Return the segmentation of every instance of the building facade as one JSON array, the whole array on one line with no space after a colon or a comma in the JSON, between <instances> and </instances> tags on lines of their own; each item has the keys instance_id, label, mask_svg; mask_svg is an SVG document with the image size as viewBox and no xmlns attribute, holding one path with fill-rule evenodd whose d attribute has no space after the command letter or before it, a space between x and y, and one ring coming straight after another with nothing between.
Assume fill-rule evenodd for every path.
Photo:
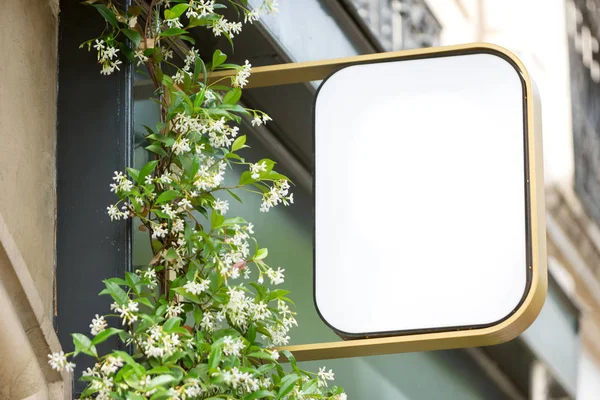
<instances>
[{"instance_id":1,"label":"building facade","mask_svg":"<svg viewBox=\"0 0 600 400\"><path fill-rule=\"evenodd\" d=\"M483 348L377 356L308 363L312 369L325 365L336 371L336 380L353 399L600 399L600 184L600 130L598 108L600 1L572 0L280 0L280 13L246 29L236 42L235 61L248 60L255 66L478 41L494 42L509 49L522 59L538 86L542 96L547 197L547 229L550 287L542 315L521 337L502 345ZM60 375L47 368L46 355L61 346L70 351L70 332L85 332L94 313L108 309L107 300L97 297L103 278L119 275L143 262L148 252L134 223L110 224L104 212L112 197L106 189L113 171L144 162L143 125L153 125L159 117L155 103L148 100L153 88L132 66L111 77L100 77L94 56L78 49L79 43L93 36L103 25L93 11L72 1L7 0L0 15L0 42L8 60L0 64L5 80L0 81L0 137L4 156L0 160L0 245L0 340L0 347L7 356L0 363L0 399L75 398L81 387L66 374ZM250 198L230 210L255 223L258 241L270 249L270 261L285 268L297 307L299 327L293 333L293 343L339 340L319 319L312 300L312 103L318 82L244 91L243 103L266 112L275 120L268 128L243 125L252 146L247 158L273 158L295 182L296 206L258 214L258 199ZM197 37L209 53L221 44Z\"/></svg>"}]
</instances>

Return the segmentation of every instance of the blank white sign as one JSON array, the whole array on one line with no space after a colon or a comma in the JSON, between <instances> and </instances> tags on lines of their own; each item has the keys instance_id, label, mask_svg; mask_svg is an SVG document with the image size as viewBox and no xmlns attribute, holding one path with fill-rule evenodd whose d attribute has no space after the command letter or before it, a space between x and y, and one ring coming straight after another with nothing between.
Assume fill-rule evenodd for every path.
<instances>
[{"instance_id":1,"label":"blank white sign","mask_svg":"<svg viewBox=\"0 0 600 400\"><path fill-rule=\"evenodd\" d=\"M315 301L322 318L341 335L364 336L418 330L481 326L495 323L511 315L526 293L527 283L526 209L523 86L517 70L505 58L489 53L353 65L340 70L324 81L318 92L315 108Z\"/></svg>"}]
</instances>

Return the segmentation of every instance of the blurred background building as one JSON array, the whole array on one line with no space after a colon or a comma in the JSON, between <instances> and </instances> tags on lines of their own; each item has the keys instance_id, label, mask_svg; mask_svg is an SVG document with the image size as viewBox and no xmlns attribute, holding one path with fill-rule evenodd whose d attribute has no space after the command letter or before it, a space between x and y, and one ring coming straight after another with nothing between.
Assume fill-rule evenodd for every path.
<instances>
[{"instance_id":1,"label":"blurred background building","mask_svg":"<svg viewBox=\"0 0 600 400\"><path fill-rule=\"evenodd\" d=\"M311 368L325 364L335 370L337 383L347 388L350 399L498 399L531 400L567 399L596 400L600 398L600 35L600 0L280 0L280 13L246 29L236 42L235 61L248 59L255 66L294 61L308 61L376 52L483 41L505 46L523 60L537 84L542 97L547 197L547 227L550 279L548 297L540 317L521 337L502 345L484 348L367 357L312 363ZM96 296L102 287L101 279L118 275L146 261L147 251L132 224L110 224L104 210L113 199L107 188L113 171L144 162L142 125L152 125L159 118L149 81L130 67L111 77L99 76L95 56L77 48L81 42L95 36L104 26L94 11L71 0L4 0L0 17L0 51L11 56L1 63L0 100L0 185L0 348L5 356L0 361L0 399L70 398L71 377L54 373L46 365L46 354L61 345L70 350L70 332L86 332L92 315L108 308L107 300ZM296 206L276 209L265 215L258 212L259 199L250 198L230 210L254 222L260 243L270 249L270 263L285 268L298 310L300 327L293 331L293 343L339 340L319 319L312 302L312 101L318 82L304 84L247 90L242 102L265 111L275 120L268 128L243 125L252 146L247 158L272 157L295 182ZM196 40L206 56L219 46L229 53L229 46L199 33ZM391 118L403 118L401 110ZM73 397L81 387L73 385Z\"/></svg>"}]
</instances>

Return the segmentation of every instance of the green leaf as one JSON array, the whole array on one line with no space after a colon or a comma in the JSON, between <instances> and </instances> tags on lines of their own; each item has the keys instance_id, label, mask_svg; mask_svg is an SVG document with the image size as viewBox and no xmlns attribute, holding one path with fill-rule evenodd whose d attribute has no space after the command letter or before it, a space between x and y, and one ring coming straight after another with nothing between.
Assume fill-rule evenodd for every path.
<instances>
[{"instance_id":1,"label":"green leaf","mask_svg":"<svg viewBox=\"0 0 600 400\"><path fill-rule=\"evenodd\" d=\"M134 45L134 49L137 49L142 39L141 35L136 31L131 29L124 29L120 31L127 36L127 37Z\"/></svg>"},{"instance_id":2,"label":"green leaf","mask_svg":"<svg viewBox=\"0 0 600 400\"><path fill-rule=\"evenodd\" d=\"M167 375L165 374L166 375L161 375L157 376L150 381L147 386L147 389L152 389L157 387L160 386L166 385L175 381L176 381L176 378L171 375Z\"/></svg>"},{"instance_id":3,"label":"green leaf","mask_svg":"<svg viewBox=\"0 0 600 400\"><path fill-rule=\"evenodd\" d=\"M209 353L208 365L209 369L213 369L218 367L221 360L222 352L222 343L218 341L212 345L210 355Z\"/></svg>"},{"instance_id":4,"label":"green leaf","mask_svg":"<svg viewBox=\"0 0 600 400\"><path fill-rule=\"evenodd\" d=\"M151 369L146 372L149 375L156 374L154 375L161 374L166 374L170 373L170 369L167 367L163 366L159 366Z\"/></svg>"},{"instance_id":5,"label":"green leaf","mask_svg":"<svg viewBox=\"0 0 600 400\"><path fill-rule=\"evenodd\" d=\"M96 345L101 343L108 339L110 337L121 332L123 332L123 330L110 327L112 328L108 328L101 332L92 339L91 343L92 345Z\"/></svg>"},{"instance_id":6,"label":"green leaf","mask_svg":"<svg viewBox=\"0 0 600 400\"><path fill-rule=\"evenodd\" d=\"M249 327L248 331L246 335L246 339L251 343L254 343L256 339L256 327L254 323L252 322Z\"/></svg>"},{"instance_id":7,"label":"green leaf","mask_svg":"<svg viewBox=\"0 0 600 400\"><path fill-rule=\"evenodd\" d=\"M116 28L118 28L118 22L114 13L103 4L94 4L93 7L95 7L105 20L111 25Z\"/></svg>"},{"instance_id":8,"label":"green leaf","mask_svg":"<svg viewBox=\"0 0 600 400\"><path fill-rule=\"evenodd\" d=\"M182 35L178 38L180 39L188 42L192 44L192 45L195 44L195 39L190 36L186 35Z\"/></svg>"},{"instance_id":9,"label":"green leaf","mask_svg":"<svg viewBox=\"0 0 600 400\"><path fill-rule=\"evenodd\" d=\"M162 204L170 201L181 195L181 193L177 191L172 190L168 190L160 194L156 200L155 204Z\"/></svg>"},{"instance_id":10,"label":"green leaf","mask_svg":"<svg viewBox=\"0 0 600 400\"><path fill-rule=\"evenodd\" d=\"M159 35L162 37L167 37L185 34L188 32L186 30L179 28L171 28L166 30Z\"/></svg>"},{"instance_id":11,"label":"green leaf","mask_svg":"<svg viewBox=\"0 0 600 400\"><path fill-rule=\"evenodd\" d=\"M239 88L235 88L231 90L223 97L223 103L234 105L239 101L242 95L242 90Z\"/></svg>"},{"instance_id":12,"label":"green leaf","mask_svg":"<svg viewBox=\"0 0 600 400\"><path fill-rule=\"evenodd\" d=\"M268 253L268 249L266 248L262 248L258 250L254 257L254 260L261 260L267 257Z\"/></svg>"},{"instance_id":13,"label":"green leaf","mask_svg":"<svg viewBox=\"0 0 600 400\"><path fill-rule=\"evenodd\" d=\"M280 383L280 389L277 396L277 399L281 399L292 391L296 383L300 378L297 374L290 374L283 377Z\"/></svg>"},{"instance_id":14,"label":"green leaf","mask_svg":"<svg viewBox=\"0 0 600 400\"><path fill-rule=\"evenodd\" d=\"M226 61L227 57L227 56L218 49L213 53L211 68L211 70L213 70Z\"/></svg>"},{"instance_id":15,"label":"green leaf","mask_svg":"<svg viewBox=\"0 0 600 400\"><path fill-rule=\"evenodd\" d=\"M244 397L243 396L243 400L254 400L258 399L271 398L275 397L274 393L266 390L260 390L249 394Z\"/></svg>"},{"instance_id":16,"label":"green leaf","mask_svg":"<svg viewBox=\"0 0 600 400\"><path fill-rule=\"evenodd\" d=\"M242 135L237 138L232 145L231 149L232 151L236 151L244 147L246 142L246 135Z\"/></svg>"},{"instance_id":17,"label":"green leaf","mask_svg":"<svg viewBox=\"0 0 600 400\"><path fill-rule=\"evenodd\" d=\"M251 173L250 171L245 171L245 173L244 171L240 177L239 184L240 185L245 185L256 182L256 180L252 178Z\"/></svg>"},{"instance_id":18,"label":"green leaf","mask_svg":"<svg viewBox=\"0 0 600 400\"><path fill-rule=\"evenodd\" d=\"M211 214L211 225L213 230L218 228L222 225L225 220L225 217L214 210L213 210Z\"/></svg>"},{"instance_id":19,"label":"green leaf","mask_svg":"<svg viewBox=\"0 0 600 400\"><path fill-rule=\"evenodd\" d=\"M162 156L166 157L168 156L166 152L161 145L155 143L145 147L145 149L156 154L162 155Z\"/></svg>"},{"instance_id":20,"label":"green leaf","mask_svg":"<svg viewBox=\"0 0 600 400\"><path fill-rule=\"evenodd\" d=\"M199 75L202 74L204 86L205 85L206 87L208 76L205 64L201 58L200 57L196 57L196 62L193 75L194 77L194 81L199 80L197 79L201 76Z\"/></svg>"},{"instance_id":21,"label":"green leaf","mask_svg":"<svg viewBox=\"0 0 600 400\"><path fill-rule=\"evenodd\" d=\"M205 92L204 90L196 94L194 101L194 107L197 108L201 108L202 105L204 101L205 96Z\"/></svg>"},{"instance_id":22,"label":"green leaf","mask_svg":"<svg viewBox=\"0 0 600 400\"><path fill-rule=\"evenodd\" d=\"M104 282L106 287L100 294L108 293L119 305L123 305L128 303L129 299L126 292L117 284L113 282L105 280Z\"/></svg>"},{"instance_id":23,"label":"green leaf","mask_svg":"<svg viewBox=\"0 0 600 400\"><path fill-rule=\"evenodd\" d=\"M151 309L155 308L154 307L153 305L147 297L139 297L134 299L135 302L142 304L146 306Z\"/></svg>"},{"instance_id":24,"label":"green leaf","mask_svg":"<svg viewBox=\"0 0 600 400\"><path fill-rule=\"evenodd\" d=\"M175 249L171 248L169 248L165 257L167 260L172 261L178 258L178 255Z\"/></svg>"},{"instance_id":25,"label":"green leaf","mask_svg":"<svg viewBox=\"0 0 600 400\"><path fill-rule=\"evenodd\" d=\"M127 167L129 168L126 168L127 171L131 177L135 182L139 182L139 172L137 169L131 168Z\"/></svg>"},{"instance_id":26,"label":"green leaf","mask_svg":"<svg viewBox=\"0 0 600 400\"><path fill-rule=\"evenodd\" d=\"M87 336L77 333L72 334L75 350L75 356L81 352L88 355L93 356L97 358L98 356L95 346L93 346L91 340Z\"/></svg>"},{"instance_id":27,"label":"green leaf","mask_svg":"<svg viewBox=\"0 0 600 400\"><path fill-rule=\"evenodd\" d=\"M143 183L146 176L150 175L154 170L158 164L159 162L158 160L154 160L149 162L140 170L138 178L140 183Z\"/></svg>"},{"instance_id":28,"label":"green leaf","mask_svg":"<svg viewBox=\"0 0 600 400\"><path fill-rule=\"evenodd\" d=\"M242 203L242 201L240 197L230 190L227 190L228 193L236 200L241 203Z\"/></svg>"},{"instance_id":29,"label":"green leaf","mask_svg":"<svg viewBox=\"0 0 600 400\"><path fill-rule=\"evenodd\" d=\"M123 351L114 351L113 350L112 355L116 357L119 357L124 360L127 364L132 366L138 375L143 375L145 370L143 366L139 364L127 353Z\"/></svg>"},{"instance_id":30,"label":"green leaf","mask_svg":"<svg viewBox=\"0 0 600 400\"><path fill-rule=\"evenodd\" d=\"M163 331L169 333L174 329L180 326L182 319L178 317L172 317L163 324Z\"/></svg>"},{"instance_id":31,"label":"green leaf","mask_svg":"<svg viewBox=\"0 0 600 400\"><path fill-rule=\"evenodd\" d=\"M165 19L172 19L180 17L187 9L190 6L187 4L179 4L169 9L165 9L164 14Z\"/></svg>"}]
</instances>

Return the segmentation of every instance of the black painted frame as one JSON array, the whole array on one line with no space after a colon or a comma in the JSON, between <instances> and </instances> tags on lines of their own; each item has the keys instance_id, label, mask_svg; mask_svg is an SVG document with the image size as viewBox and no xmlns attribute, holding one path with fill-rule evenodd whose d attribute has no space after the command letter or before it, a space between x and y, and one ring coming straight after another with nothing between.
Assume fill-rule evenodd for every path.
<instances>
[{"instance_id":1,"label":"black painted frame","mask_svg":"<svg viewBox=\"0 0 600 400\"><path fill-rule=\"evenodd\" d=\"M57 154L57 252L55 310L54 324L64 351L73 351L71 332L89 333L89 324L96 313L108 313L111 300L106 296L97 296L103 288L103 279L122 275L131 267L131 248L130 221L111 222L105 208L115 202L115 195L108 190L114 170L121 171L131 164L132 113L131 108L132 70L124 64L120 71L110 76L102 76L94 53L79 48L81 42L100 35L105 23L96 10L73 0L60 0L59 44ZM92 364L92 359L85 356L75 360L77 366L74 376L80 376L80 372ZM123 348L116 336L102 344L101 348ZM76 380L73 384L73 396L77 395L85 386Z\"/></svg>"}]
</instances>

